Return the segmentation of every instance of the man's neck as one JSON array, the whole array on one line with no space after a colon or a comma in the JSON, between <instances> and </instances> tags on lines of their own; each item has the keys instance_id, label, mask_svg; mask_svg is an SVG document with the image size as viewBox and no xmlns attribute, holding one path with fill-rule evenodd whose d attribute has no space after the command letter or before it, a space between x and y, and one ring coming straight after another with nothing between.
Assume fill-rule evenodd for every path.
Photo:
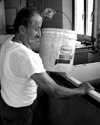
<instances>
[{"instance_id":1,"label":"man's neck","mask_svg":"<svg viewBox=\"0 0 100 125\"><path fill-rule=\"evenodd\" d=\"M22 36L18 34L15 34L15 35L12 39L13 42L16 42L24 45L28 48L31 49L30 44L29 46L25 38Z\"/></svg>"}]
</instances>

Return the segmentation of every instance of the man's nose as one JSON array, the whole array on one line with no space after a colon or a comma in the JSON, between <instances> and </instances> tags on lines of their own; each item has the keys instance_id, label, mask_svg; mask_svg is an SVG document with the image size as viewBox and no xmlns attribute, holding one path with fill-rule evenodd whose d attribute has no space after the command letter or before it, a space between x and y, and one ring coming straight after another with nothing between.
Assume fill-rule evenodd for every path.
<instances>
[{"instance_id":1,"label":"man's nose","mask_svg":"<svg viewBox=\"0 0 100 125\"><path fill-rule=\"evenodd\" d=\"M38 36L41 37L41 30L38 31Z\"/></svg>"}]
</instances>

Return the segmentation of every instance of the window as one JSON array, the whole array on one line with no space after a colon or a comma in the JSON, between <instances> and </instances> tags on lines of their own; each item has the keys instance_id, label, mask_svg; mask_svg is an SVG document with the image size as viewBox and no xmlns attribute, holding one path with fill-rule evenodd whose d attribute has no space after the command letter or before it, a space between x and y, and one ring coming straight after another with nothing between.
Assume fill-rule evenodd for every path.
<instances>
[{"instance_id":1,"label":"window","mask_svg":"<svg viewBox=\"0 0 100 125\"><path fill-rule=\"evenodd\" d=\"M92 29L93 17L92 19L93 15L92 17L93 11L93 0L74 0L74 3L75 7L74 8L75 12L74 13L75 17L74 21L75 20L74 24L75 26L75 31L79 34L83 34L91 36L92 34Z\"/></svg>"}]
</instances>

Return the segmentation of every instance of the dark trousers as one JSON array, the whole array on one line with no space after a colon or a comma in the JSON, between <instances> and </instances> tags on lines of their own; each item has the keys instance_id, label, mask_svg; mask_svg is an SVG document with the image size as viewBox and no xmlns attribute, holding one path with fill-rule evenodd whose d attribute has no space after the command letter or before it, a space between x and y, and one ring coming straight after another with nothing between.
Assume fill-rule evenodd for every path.
<instances>
[{"instance_id":1,"label":"dark trousers","mask_svg":"<svg viewBox=\"0 0 100 125\"><path fill-rule=\"evenodd\" d=\"M0 95L0 114L3 124L4 125L38 125L38 110L37 101L35 100L33 104L29 106L26 107L16 108L8 106L3 100L1 96L1 93Z\"/></svg>"}]
</instances>

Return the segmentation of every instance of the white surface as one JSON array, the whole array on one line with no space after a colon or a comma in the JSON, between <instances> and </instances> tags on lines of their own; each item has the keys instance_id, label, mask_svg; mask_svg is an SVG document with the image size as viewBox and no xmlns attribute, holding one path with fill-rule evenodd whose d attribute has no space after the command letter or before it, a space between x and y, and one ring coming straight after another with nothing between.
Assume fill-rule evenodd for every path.
<instances>
[{"instance_id":1,"label":"white surface","mask_svg":"<svg viewBox=\"0 0 100 125\"><path fill-rule=\"evenodd\" d=\"M79 65L73 66L70 72L68 73L75 78L80 81L86 81L93 80L97 78L100 78L100 62L96 62L98 63L91 63Z\"/></svg>"}]
</instances>

